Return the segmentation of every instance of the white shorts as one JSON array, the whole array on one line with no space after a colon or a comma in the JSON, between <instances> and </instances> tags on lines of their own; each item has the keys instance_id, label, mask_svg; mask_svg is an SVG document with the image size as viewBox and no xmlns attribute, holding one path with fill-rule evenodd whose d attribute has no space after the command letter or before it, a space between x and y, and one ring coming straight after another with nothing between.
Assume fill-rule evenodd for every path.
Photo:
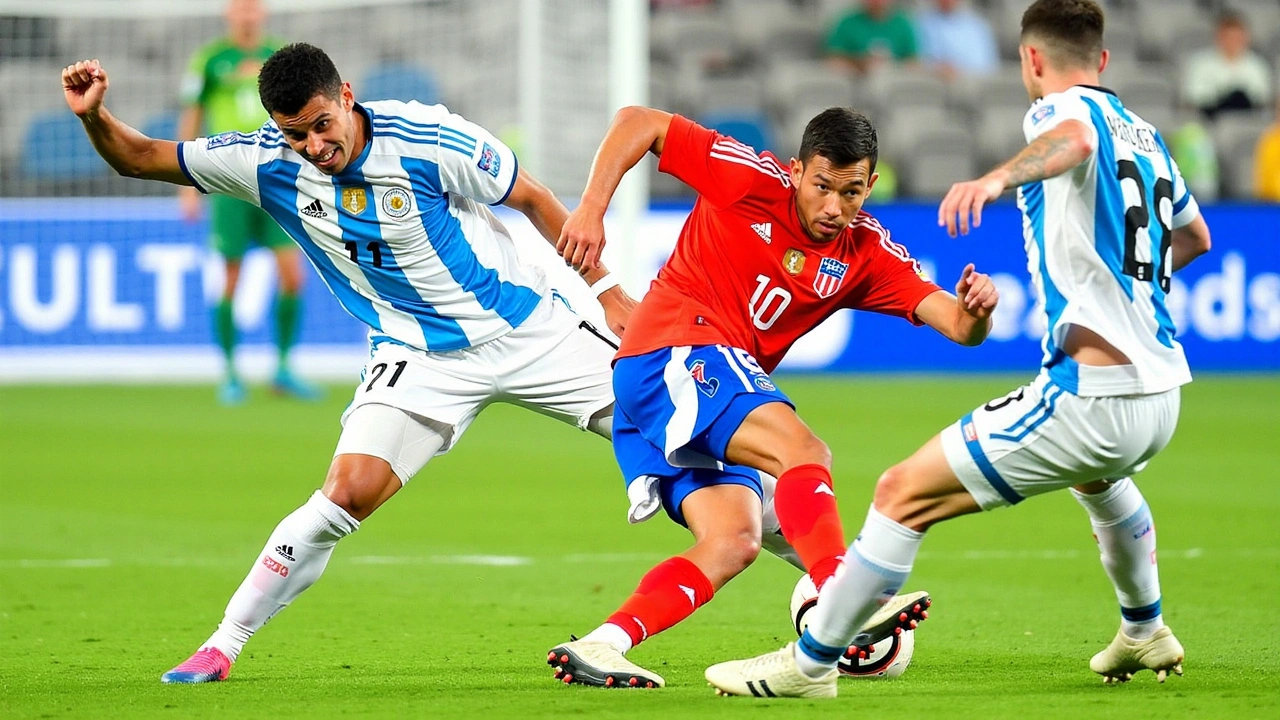
<instances>
[{"instance_id":1,"label":"white shorts","mask_svg":"<svg viewBox=\"0 0 1280 720\"><path fill-rule=\"evenodd\" d=\"M966 489L984 510L1015 504L1028 497L1100 479L1121 479L1139 471L1169 443L1176 426L1180 403L1180 388L1156 394L1106 397L1079 397L1058 386L1043 372L1031 383L974 411L941 432L942 445L950 466Z\"/></svg>"},{"instance_id":2,"label":"white shorts","mask_svg":"<svg viewBox=\"0 0 1280 720\"><path fill-rule=\"evenodd\" d=\"M614 403L610 366L616 348L563 304L547 297L524 323L504 336L470 348L447 352L426 352L390 342L376 344L350 404L342 416L343 431L334 454L367 454L387 460L403 482L413 476L434 455L448 453L478 414L490 403L505 402L519 405L585 429L593 416ZM386 406L402 412L357 412L366 406ZM439 449L429 455L420 451L424 443L430 445L433 436ZM410 426L404 422L405 413L414 421Z\"/></svg>"}]
</instances>

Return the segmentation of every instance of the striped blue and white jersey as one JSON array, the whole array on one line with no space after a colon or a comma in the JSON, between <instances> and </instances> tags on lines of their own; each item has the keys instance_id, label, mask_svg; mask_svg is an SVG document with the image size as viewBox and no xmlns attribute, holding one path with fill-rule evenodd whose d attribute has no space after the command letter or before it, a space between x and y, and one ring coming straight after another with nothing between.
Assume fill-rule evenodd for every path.
<instances>
[{"instance_id":1,"label":"striped blue and white jersey","mask_svg":"<svg viewBox=\"0 0 1280 720\"><path fill-rule=\"evenodd\" d=\"M1043 340L1044 365L1058 384L1081 397L1160 393L1191 381L1182 346L1177 342L1166 300L1172 270L1171 231L1191 223L1200 211L1158 131L1124 106L1116 95L1104 89L1078 86L1047 96L1033 104L1023 122L1028 143L1067 120L1081 121L1093 134L1094 155L1067 174L1023 186L1018 190L1030 276L1041 294L1048 329ZM1097 333L1131 359L1133 371L1123 382L1110 372L1105 381L1079 366L1061 350L1069 325L1079 325Z\"/></svg>"},{"instance_id":2,"label":"striped blue and white jersey","mask_svg":"<svg viewBox=\"0 0 1280 720\"><path fill-rule=\"evenodd\" d=\"M470 347L504 335L527 318L548 288L542 269L520 264L510 233L486 206L504 202L517 181L517 161L511 150L484 129L438 105L426 106L416 102L380 101L354 106L368 120L372 135L361 154L336 176L325 175L293 151L274 122L265 123L256 133L228 133L181 143L178 159L197 189L231 195L262 207L298 243L344 309L371 328L370 341L390 340L427 351L448 351Z\"/></svg>"}]
</instances>

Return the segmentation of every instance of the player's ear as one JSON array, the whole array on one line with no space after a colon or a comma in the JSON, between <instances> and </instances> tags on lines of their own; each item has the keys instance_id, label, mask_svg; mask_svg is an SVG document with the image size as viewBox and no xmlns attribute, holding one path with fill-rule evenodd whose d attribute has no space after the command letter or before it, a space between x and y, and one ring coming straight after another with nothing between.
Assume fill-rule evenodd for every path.
<instances>
[{"instance_id":1,"label":"player's ear","mask_svg":"<svg viewBox=\"0 0 1280 720\"><path fill-rule=\"evenodd\" d=\"M863 194L864 198L870 195L876 182L880 176L878 172L872 172L867 181L866 189Z\"/></svg>"},{"instance_id":2,"label":"player's ear","mask_svg":"<svg viewBox=\"0 0 1280 720\"><path fill-rule=\"evenodd\" d=\"M340 105L344 111L350 111L354 105L354 95L350 83L351 82L343 81L340 94Z\"/></svg>"},{"instance_id":3,"label":"player's ear","mask_svg":"<svg viewBox=\"0 0 1280 720\"><path fill-rule=\"evenodd\" d=\"M790 171L792 186L795 187L799 187L803 174L804 165L799 159L793 157L790 161Z\"/></svg>"},{"instance_id":4,"label":"player's ear","mask_svg":"<svg viewBox=\"0 0 1280 720\"><path fill-rule=\"evenodd\" d=\"M1098 73L1100 74L1104 72L1109 63L1110 55L1109 51L1105 49L1101 51L1098 69Z\"/></svg>"}]
</instances>

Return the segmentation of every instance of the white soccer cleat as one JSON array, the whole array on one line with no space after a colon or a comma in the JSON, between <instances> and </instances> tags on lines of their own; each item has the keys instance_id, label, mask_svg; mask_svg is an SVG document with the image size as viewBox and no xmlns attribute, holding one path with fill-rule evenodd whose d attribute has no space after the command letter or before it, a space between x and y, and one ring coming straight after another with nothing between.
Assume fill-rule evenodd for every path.
<instances>
[{"instance_id":1,"label":"white soccer cleat","mask_svg":"<svg viewBox=\"0 0 1280 720\"><path fill-rule=\"evenodd\" d=\"M662 677L631 662L623 654L607 643L575 640L557 646L548 652L547 663L556 670L555 678L567 684L575 683L610 688L662 688L665 683Z\"/></svg>"},{"instance_id":2,"label":"white soccer cleat","mask_svg":"<svg viewBox=\"0 0 1280 720\"><path fill-rule=\"evenodd\" d=\"M719 695L735 695L768 698L786 697L809 698L832 698L837 696L837 685L838 671L834 668L821 678L813 679L804 674L797 665L794 654L795 650L794 643L788 643L785 647L777 651L746 660L728 661L711 666L705 672L706 679L714 687Z\"/></svg>"},{"instance_id":3,"label":"white soccer cleat","mask_svg":"<svg viewBox=\"0 0 1280 720\"><path fill-rule=\"evenodd\" d=\"M1128 682L1139 670L1150 669L1156 673L1158 681L1163 683L1171 672L1179 676L1183 674L1182 662L1186 653L1168 626L1162 626L1151 637L1139 640L1129 637L1120 630L1106 649L1094 655L1090 662L1090 669L1103 676L1105 684Z\"/></svg>"}]
</instances>

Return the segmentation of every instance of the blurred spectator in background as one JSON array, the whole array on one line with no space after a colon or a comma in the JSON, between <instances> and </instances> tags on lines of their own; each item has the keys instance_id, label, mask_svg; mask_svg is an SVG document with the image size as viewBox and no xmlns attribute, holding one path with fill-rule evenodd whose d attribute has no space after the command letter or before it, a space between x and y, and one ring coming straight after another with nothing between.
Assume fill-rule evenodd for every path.
<instances>
[{"instance_id":1,"label":"blurred spectator in background","mask_svg":"<svg viewBox=\"0 0 1280 720\"><path fill-rule=\"evenodd\" d=\"M960 76L991 74L998 69L999 59L995 35L987 20L962 0L933 0L930 7L919 12L916 18L920 57L930 68L948 81Z\"/></svg>"},{"instance_id":2,"label":"blurred spectator in background","mask_svg":"<svg viewBox=\"0 0 1280 720\"><path fill-rule=\"evenodd\" d=\"M1219 16L1215 36L1215 47L1194 53L1187 62L1184 83L1184 99L1211 119L1222 111L1247 110L1270 106L1272 99L1272 75L1267 62L1250 48L1250 32L1241 15L1228 11Z\"/></svg>"},{"instance_id":3,"label":"blurred spectator in background","mask_svg":"<svg viewBox=\"0 0 1280 720\"><path fill-rule=\"evenodd\" d=\"M826 50L829 57L838 64L865 73L888 62L911 62L917 60L918 50L915 29L909 17L899 8L894 0L862 0L861 10L850 10L838 20L827 37Z\"/></svg>"},{"instance_id":4,"label":"blurred spectator in background","mask_svg":"<svg viewBox=\"0 0 1280 720\"><path fill-rule=\"evenodd\" d=\"M320 391L293 375L288 365L288 354L297 337L302 318L300 298L304 272L300 250L283 230L261 209L222 194L210 199L212 244L223 260L226 277L222 296L214 308L214 335L225 356L225 378L217 393L221 403L229 405L241 404L248 395L236 369L233 353L238 339L232 304L243 257L253 245L269 248L276 256L279 285L274 307L275 335L278 351L278 364L272 387L276 392L306 399L319 399ZM266 11L261 0L230 0L225 10L229 33L196 51L182 84L181 98L184 108L178 131L180 140L190 140L204 133L255 132L269 118L258 97L258 72L263 62L283 43L265 36ZM199 191L192 187L184 187L179 195L183 216L194 221L200 213Z\"/></svg>"},{"instance_id":5,"label":"blurred spectator in background","mask_svg":"<svg viewBox=\"0 0 1280 720\"><path fill-rule=\"evenodd\" d=\"M1280 204L1280 108L1278 108L1276 120L1262 135L1258 143L1255 158L1255 195L1257 199Z\"/></svg>"}]
</instances>

